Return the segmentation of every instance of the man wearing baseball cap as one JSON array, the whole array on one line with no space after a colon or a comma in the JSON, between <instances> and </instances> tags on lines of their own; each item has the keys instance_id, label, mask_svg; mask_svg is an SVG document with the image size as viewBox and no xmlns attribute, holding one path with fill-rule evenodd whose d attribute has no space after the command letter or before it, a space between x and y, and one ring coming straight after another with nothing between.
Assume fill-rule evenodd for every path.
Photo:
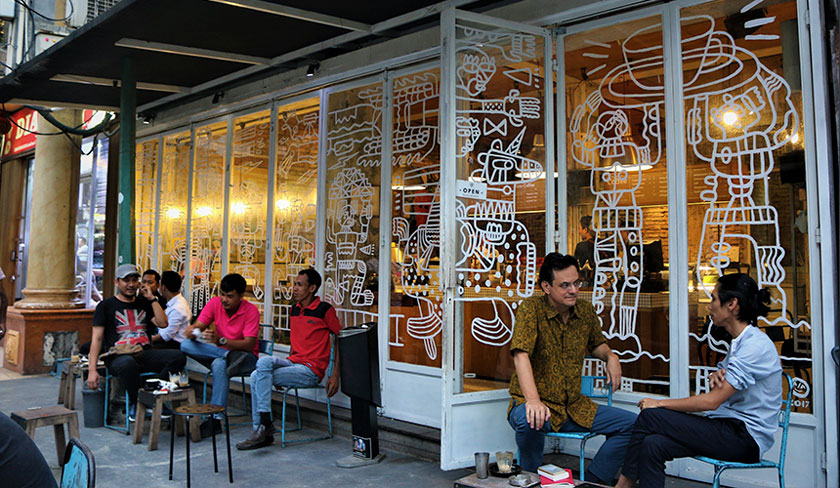
<instances>
[{"instance_id":1,"label":"man wearing baseball cap","mask_svg":"<svg viewBox=\"0 0 840 488\"><path fill-rule=\"evenodd\" d=\"M89 368L88 385L92 390L98 386L100 378L96 366L101 353L106 366L119 380L128 392L131 418L136 404L141 372L156 372L161 379L168 380L170 373L177 373L185 368L186 356L180 350L152 349L150 337L155 333L154 327L167 328L167 316L149 288L140 284L140 274L134 264L125 264L118 267L115 274L116 295L99 303L94 313ZM138 290L145 300L137 300Z\"/></svg>"}]
</instances>

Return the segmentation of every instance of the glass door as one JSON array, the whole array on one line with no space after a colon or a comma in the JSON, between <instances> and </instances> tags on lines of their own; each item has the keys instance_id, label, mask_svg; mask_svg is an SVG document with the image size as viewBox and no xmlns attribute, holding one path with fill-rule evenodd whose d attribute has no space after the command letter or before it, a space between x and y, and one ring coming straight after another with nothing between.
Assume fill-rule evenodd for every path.
<instances>
[{"instance_id":1,"label":"glass door","mask_svg":"<svg viewBox=\"0 0 840 488\"><path fill-rule=\"evenodd\" d=\"M507 422L508 386L513 367L509 348L516 310L521 301L534 293L541 255L554 247L549 230L554 228L554 173L552 132L553 79L550 69L552 38L547 30L449 9L442 19L442 88L443 126L441 178L442 252L440 283L431 283L429 289L442 289L443 309L442 371L443 375L443 414L441 468L449 469L471 465L475 451L515 450L512 432Z\"/></svg>"}]
</instances>

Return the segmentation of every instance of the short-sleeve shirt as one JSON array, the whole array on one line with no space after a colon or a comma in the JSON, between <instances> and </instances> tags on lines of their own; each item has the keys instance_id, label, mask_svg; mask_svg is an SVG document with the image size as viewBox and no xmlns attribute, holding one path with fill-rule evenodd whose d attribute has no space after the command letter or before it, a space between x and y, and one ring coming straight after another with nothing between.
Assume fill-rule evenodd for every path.
<instances>
[{"instance_id":1,"label":"short-sleeve shirt","mask_svg":"<svg viewBox=\"0 0 840 488\"><path fill-rule=\"evenodd\" d=\"M149 346L154 327L151 321L154 315L150 302L137 300L130 302L124 302L115 297L111 297L99 303L95 310L93 320L93 327L99 326L104 327L104 332L102 352L107 352L112 346L121 344Z\"/></svg>"},{"instance_id":2,"label":"short-sleeve shirt","mask_svg":"<svg viewBox=\"0 0 840 488\"><path fill-rule=\"evenodd\" d=\"M302 308L299 302L293 306L290 312L290 337L292 354L287 359L293 363L306 365L317 375L319 379L323 379L330 360L330 333L337 334L342 328L338 320L334 307L316 297L307 307Z\"/></svg>"},{"instance_id":3,"label":"short-sleeve shirt","mask_svg":"<svg viewBox=\"0 0 840 488\"><path fill-rule=\"evenodd\" d=\"M222 306L220 297L214 297L207 304L199 315L198 321L208 325L215 324L217 336L224 337L229 340L241 340L247 337L259 337L260 315L259 309L254 305L243 299L234 313L229 316ZM259 355L258 340L252 351L254 355ZM230 348L226 346L219 346L228 349Z\"/></svg>"},{"instance_id":4,"label":"short-sleeve shirt","mask_svg":"<svg viewBox=\"0 0 840 488\"><path fill-rule=\"evenodd\" d=\"M579 300L571 310L568 323L563 323L559 313L551 306L547 295L528 297L521 304L516 315L510 352L522 351L528 354L540 399L550 410L550 422L552 430L558 431L569 418L582 427L591 428L598 405L580 392L583 363L586 354L606 342L600 327L600 323L592 305L588 302ZM512 398L508 413L513 406L525 402L518 378L514 371L509 391Z\"/></svg>"}]
</instances>

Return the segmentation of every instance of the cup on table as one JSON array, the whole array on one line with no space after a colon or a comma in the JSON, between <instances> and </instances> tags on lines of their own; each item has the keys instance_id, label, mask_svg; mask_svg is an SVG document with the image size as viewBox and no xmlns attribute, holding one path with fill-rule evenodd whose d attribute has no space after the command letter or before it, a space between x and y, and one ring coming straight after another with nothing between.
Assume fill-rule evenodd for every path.
<instances>
[{"instance_id":1,"label":"cup on table","mask_svg":"<svg viewBox=\"0 0 840 488\"><path fill-rule=\"evenodd\" d=\"M187 374L185 371L181 371L178 376L178 379L177 384L181 387L185 387L189 386L189 379Z\"/></svg>"},{"instance_id":2,"label":"cup on table","mask_svg":"<svg viewBox=\"0 0 840 488\"><path fill-rule=\"evenodd\" d=\"M476 474L478 479L484 479L488 477L489 457L489 452L478 452L474 453L475 459Z\"/></svg>"},{"instance_id":3,"label":"cup on table","mask_svg":"<svg viewBox=\"0 0 840 488\"><path fill-rule=\"evenodd\" d=\"M159 380L157 379L148 379L145 381L144 390L147 391L154 391L158 388L159 384Z\"/></svg>"},{"instance_id":4,"label":"cup on table","mask_svg":"<svg viewBox=\"0 0 840 488\"><path fill-rule=\"evenodd\" d=\"M513 461L513 452L509 451L496 451L496 460L498 469L500 473L509 473L512 471Z\"/></svg>"}]
</instances>

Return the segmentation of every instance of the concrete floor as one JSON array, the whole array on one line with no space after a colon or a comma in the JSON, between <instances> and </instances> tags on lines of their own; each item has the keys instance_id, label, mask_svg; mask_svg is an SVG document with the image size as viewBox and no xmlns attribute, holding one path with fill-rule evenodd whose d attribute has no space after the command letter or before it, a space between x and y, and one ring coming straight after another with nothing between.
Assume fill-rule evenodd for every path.
<instances>
[{"instance_id":1,"label":"concrete floor","mask_svg":"<svg viewBox=\"0 0 840 488\"><path fill-rule=\"evenodd\" d=\"M437 463L396 452L386 452L385 461L378 465L347 470L335 467L334 461L351 453L351 440L342 437L293 445L282 448L278 444L254 451L232 451L234 482L240 486L330 487L335 486L374 487L412 488L421 487L452 487L454 480L469 474L472 470L441 471ZM96 460L96 486L101 487L166 487L185 486L185 440L176 436L174 481L168 481L170 431L162 431L157 451L148 452L148 437L144 436L142 444L133 445L130 437L109 429L84 427L80 380L77 384L77 401L82 441L90 447ZM12 374L0 374L0 410L8 415L14 411L36 406L49 406L56 403L59 379L49 375L24 377ZM212 467L212 446L209 438L191 446L193 486L216 487L228 486L224 435L217 436L220 472L214 473ZM35 441L56 474L60 473L56 457L52 429L42 428L37 431ZM231 445L249 436L250 425L231 426ZM560 455L547 455L545 461L567 466L577 466L576 458ZM693 488L710 486L669 477L667 487ZM1 367L0 372L9 373Z\"/></svg>"}]
</instances>

